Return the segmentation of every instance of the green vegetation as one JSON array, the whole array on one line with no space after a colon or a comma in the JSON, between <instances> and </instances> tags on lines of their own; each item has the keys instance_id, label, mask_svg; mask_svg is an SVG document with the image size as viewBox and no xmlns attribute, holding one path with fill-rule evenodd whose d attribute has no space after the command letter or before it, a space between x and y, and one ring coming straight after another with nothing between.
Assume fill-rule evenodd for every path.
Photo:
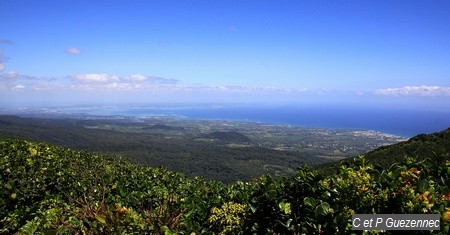
<instances>
[{"instance_id":1,"label":"green vegetation","mask_svg":"<svg viewBox=\"0 0 450 235\"><path fill-rule=\"evenodd\" d=\"M244 135L234 131L232 132L214 132L202 135L201 138L204 138L216 140L225 143L248 143L252 142L251 139Z\"/></svg>"},{"instance_id":2,"label":"green vegetation","mask_svg":"<svg viewBox=\"0 0 450 235\"><path fill-rule=\"evenodd\" d=\"M63 116L51 115L46 118L37 118L10 116L0 116L0 137L17 137L35 141L40 141L81 150L104 154L121 156L134 163L145 166L158 167L162 166L170 170L183 173L191 177L202 176L210 180L217 180L230 184L240 180L249 181L264 174L288 176L295 173L296 167L304 164L313 165L364 153L377 147L389 143L398 143L398 138L373 132L348 130L309 129L296 127L225 121L200 121L169 118L140 118L113 116Z\"/></svg>"},{"instance_id":3,"label":"green vegetation","mask_svg":"<svg viewBox=\"0 0 450 235\"><path fill-rule=\"evenodd\" d=\"M18 137L36 141L42 141L62 146L99 153L113 155L119 155L134 163L145 166L158 167L162 166L173 171L182 172L191 177L201 175L208 179L219 180L226 183L231 183L240 180L248 180L266 173L275 174L281 169L280 174L287 174L294 171L296 166L306 163L311 164L325 162L325 160L292 152L283 152L257 146L236 148L227 146L228 142L214 141L195 141L200 134L196 135L190 132L185 135L178 135L178 129L174 132L163 130L160 124L156 129L147 129L140 132L136 131L146 127L151 128L155 127L153 123L149 124L132 122L128 120L100 120L57 119L23 118L12 116L2 116L0 120L0 136L9 137ZM103 129L109 126L117 129ZM270 165L278 168L266 167Z\"/></svg>"},{"instance_id":4,"label":"green vegetation","mask_svg":"<svg viewBox=\"0 0 450 235\"><path fill-rule=\"evenodd\" d=\"M408 140L397 144L381 147L369 152L364 155L367 161L368 162L384 169L388 169L392 164L403 161L404 158L408 156L413 157L418 160L431 159L433 163L432 166L435 167L446 160L450 160L450 127L444 131L428 135L422 134L416 136ZM332 173L337 171L341 163L337 162L333 162L331 163L327 163L316 166L315 168L325 173ZM351 159L347 159L342 162L351 161Z\"/></svg>"},{"instance_id":5,"label":"green vegetation","mask_svg":"<svg viewBox=\"0 0 450 235\"><path fill-rule=\"evenodd\" d=\"M230 186L216 181L207 181L198 177L192 178L165 169L139 166L117 158L46 144L3 137L0 141L0 218L0 233L5 234L153 234L345 234L352 233L350 220L353 213L441 213L441 231L435 231L436 234L448 234L450 225L450 163L447 152L437 158L421 160L406 158L383 169L372 165L363 156L342 164L335 175L326 175L304 168L298 168L294 176L274 178L264 175L249 182L239 181ZM434 140L438 143L445 140L438 134ZM430 234L432 231L416 231L417 234ZM427 138L416 138L419 143Z\"/></svg>"}]
</instances>

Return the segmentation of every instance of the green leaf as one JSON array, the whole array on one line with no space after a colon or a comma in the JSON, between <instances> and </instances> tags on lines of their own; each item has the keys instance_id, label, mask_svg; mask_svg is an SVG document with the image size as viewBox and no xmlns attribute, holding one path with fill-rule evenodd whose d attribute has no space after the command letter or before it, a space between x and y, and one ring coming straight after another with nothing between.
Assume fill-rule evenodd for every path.
<instances>
[{"instance_id":1,"label":"green leaf","mask_svg":"<svg viewBox=\"0 0 450 235\"><path fill-rule=\"evenodd\" d=\"M420 180L418 183L418 191L422 192L429 191L428 189L430 188L430 184L429 184L428 180L424 179L425 180Z\"/></svg>"},{"instance_id":2,"label":"green leaf","mask_svg":"<svg viewBox=\"0 0 450 235\"><path fill-rule=\"evenodd\" d=\"M316 206L316 202L314 198L306 197L304 199L304 203L305 205L310 207L314 207Z\"/></svg>"},{"instance_id":3,"label":"green leaf","mask_svg":"<svg viewBox=\"0 0 450 235\"><path fill-rule=\"evenodd\" d=\"M293 220L294 219L290 219L286 222L285 227L288 228L289 228L291 223Z\"/></svg>"},{"instance_id":4,"label":"green leaf","mask_svg":"<svg viewBox=\"0 0 450 235\"><path fill-rule=\"evenodd\" d=\"M39 226L39 224L35 221L30 221L26 223L20 230L23 234L30 235L36 234L35 233L36 231Z\"/></svg>"},{"instance_id":5,"label":"green leaf","mask_svg":"<svg viewBox=\"0 0 450 235\"><path fill-rule=\"evenodd\" d=\"M282 210L284 213L288 215L291 214L291 203L287 203L283 201L281 202L280 202L278 206L279 206L280 210Z\"/></svg>"},{"instance_id":6,"label":"green leaf","mask_svg":"<svg viewBox=\"0 0 450 235\"><path fill-rule=\"evenodd\" d=\"M106 217L103 215L96 215L96 217L95 217L100 223L105 224L106 224Z\"/></svg>"},{"instance_id":7,"label":"green leaf","mask_svg":"<svg viewBox=\"0 0 450 235\"><path fill-rule=\"evenodd\" d=\"M250 204L249 203L250 211L251 209L252 213L256 213L254 212L258 209L257 208Z\"/></svg>"},{"instance_id":8,"label":"green leaf","mask_svg":"<svg viewBox=\"0 0 450 235\"><path fill-rule=\"evenodd\" d=\"M316 217L323 216L327 215L329 211L330 207L330 206L327 202L323 202L323 203L317 206L315 210L315 215Z\"/></svg>"},{"instance_id":9,"label":"green leaf","mask_svg":"<svg viewBox=\"0 0 450 235\"><path fill-rule=\"evenodd\" d=\"M30 147L28 149L31 155L32 156L36 156L38 151L34 148Z\"/></svg>"}]
</instances>

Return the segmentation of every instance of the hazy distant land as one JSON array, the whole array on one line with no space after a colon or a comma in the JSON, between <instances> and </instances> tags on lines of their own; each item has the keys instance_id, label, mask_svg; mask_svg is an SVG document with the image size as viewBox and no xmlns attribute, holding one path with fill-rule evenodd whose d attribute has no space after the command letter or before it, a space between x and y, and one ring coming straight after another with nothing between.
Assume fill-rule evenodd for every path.
<instances>
[{"instance_id":1,"label":"hazy distant land","mask_svg":"<svg viewBox=\"0 0 450 235\"><path fill-rule=\"evenodd\" d=\"M84 115L41 114L33 113L27 117L9 116L0 116L0 135L26 138L85 150L118 155L140 164L156 167L160 166L185 173L191 176L203 176L207 178L229 182L240 180L247 180L265 173L286 175L294 172L296 168L304 164L313 165L359 155L381 146L397 143L406 138L370 130L314 128L239 121L209 120L194 120L172 117L144 117Z\"/></svg>"}]
</instances>

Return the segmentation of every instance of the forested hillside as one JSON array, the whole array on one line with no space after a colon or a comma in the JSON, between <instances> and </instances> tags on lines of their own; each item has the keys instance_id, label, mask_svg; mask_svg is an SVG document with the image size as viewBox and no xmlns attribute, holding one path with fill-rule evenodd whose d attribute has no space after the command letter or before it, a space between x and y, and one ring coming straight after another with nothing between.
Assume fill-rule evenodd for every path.
<instances>
[{"instance_id":1,"label":"forested hillside","mask_svg":"<svg viewBox=\"0 0 450 235\"><path fill-rule=\"evenodd\" d=\"M248 181L264 174L289 176L294 174L297 167L306 163L310 166L359 155L383 145L397 143L402 139L395 136L371 131L307 128L245 122L194 120L185 120L167 117L161 118L144 118L115 116L53 115L45 116L40 115L27 117L0 115L0 137L15 137L35 141L40 141L66 147L97 153L120 156L134 163L145 166L156 167L162 166L170 170L183 173L191 177L202 176L209 180L216 180L230 184L240 180Z\"/></svg>"},{"instance_id":2,"label":"forested hillside","mask_svg":"<svg viewBox=\"0 0 450 235\"><path fill-rule=\"evenodd\" d=\"M369 162L375 163L385 168L394 163L402 160L406 156L410 156L419 159L419 160L427 158L433 159L437 162L441 162L446 159L450 161L450 128L449 128L441 132L430 134L421 134L414 137L405 142L401 142L397 144L378 148L364 155Z\"/></svg>"},{"instance_id":3,"label":"forested hillside","mask_svg":"<svg viewBox=\"0 0 450 235\"><path fill-rule=\"evenodd\" d=\"M277 178L265 175L248 182L237 182L231 186L215 181L207 181L200 178L188 178L183 175L160 168L143 167L112 157L41 143L3 138L0 142L0 218L0 234L124 234L282 234L347 234L351 232L351 214L394 213L432 213L441 215L441 230L433 233L448 234L450 223L450 161L443 156L438 164L428 159L420 160L409 158L391 165L385 170L375 167L362 157L340 166L337 174L328 176L300 167L294 176ZM430 234L432 231L416 231L417 234ZM436 142L442 141L438 135Z\"/></svg>"},{"instance_id":4,"label":"forested hillside","mask_svg":"<svg viewBox=\"0 0 450 235\"><path fill-rule=\"evenodd\" d=\"M397 144L380 147L363 155L368 162L387 170L391 164L403 161L405 157L412 157L418 160L429 159L435 165L450 160L450 128L437 133L429 134L420 134L406 141ZM330 163L325 163L317 166L314 168L326 173L333 173L339 169L340 163L338 162L332 162ZM351 161L353 159L346 159L341 162Z\"/></svg>"},{"instance_id":5,"label":"forested hillside","mask_svg":"<svg viewBox=\"0 0 450 235\"><path fill-rule=\"evenodd\" d=\"M136 123L129 120L83 120L71 118L55 118L51 119L35 118L26 118L14 116L0 116L0 137L17 137L35 141L41 141L71 148L112 155L120 155L134 163L142 165L155 167L164 166L171 170L183 173L191 177L201 175L209 179L230 183L240 180L248 180L266 173L273 174L277 172L286 175L295 171L295 167L306 163L310 165L326 162L326 159L315 157L308 153L280 151L256 145L242 146L250 141L247 137L236 132L217 132L196 135L189 131L185 134L178 136L178 132L183 131L182 127L150 123ZM121 130L109 130L96 128L100 125L107 126L115 126Z\"/></svg>"}]
</instances>

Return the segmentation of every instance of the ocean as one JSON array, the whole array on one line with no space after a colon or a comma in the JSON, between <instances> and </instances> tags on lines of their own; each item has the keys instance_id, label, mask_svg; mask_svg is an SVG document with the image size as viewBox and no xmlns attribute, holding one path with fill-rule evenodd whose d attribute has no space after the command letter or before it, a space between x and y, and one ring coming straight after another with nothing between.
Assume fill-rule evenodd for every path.
<instances>
[{"instance_id":1,"label":"ocean","mask_svg":"<svg viewBox=\"0 0 450 235\"><path fill-rule=\"evenodd\" d=\"M188 119L217 120L248 121L275 124L292 125L305 127L373 130L396 135L408 138L423 133L427 134L444 130L450 127L450 111L436 111L378 108L359 107L319 106L309 106L283 105L275 106L233 105L207 105L201 106L197 105L189 106L140 106L132 105L130 106L108 106L77 108L72 108L71 113L83 113L97 115L117 115L143 117L146 116L171 116ZM66 113L69 109L65 109Z\"/></svg>"}]
</instances>

